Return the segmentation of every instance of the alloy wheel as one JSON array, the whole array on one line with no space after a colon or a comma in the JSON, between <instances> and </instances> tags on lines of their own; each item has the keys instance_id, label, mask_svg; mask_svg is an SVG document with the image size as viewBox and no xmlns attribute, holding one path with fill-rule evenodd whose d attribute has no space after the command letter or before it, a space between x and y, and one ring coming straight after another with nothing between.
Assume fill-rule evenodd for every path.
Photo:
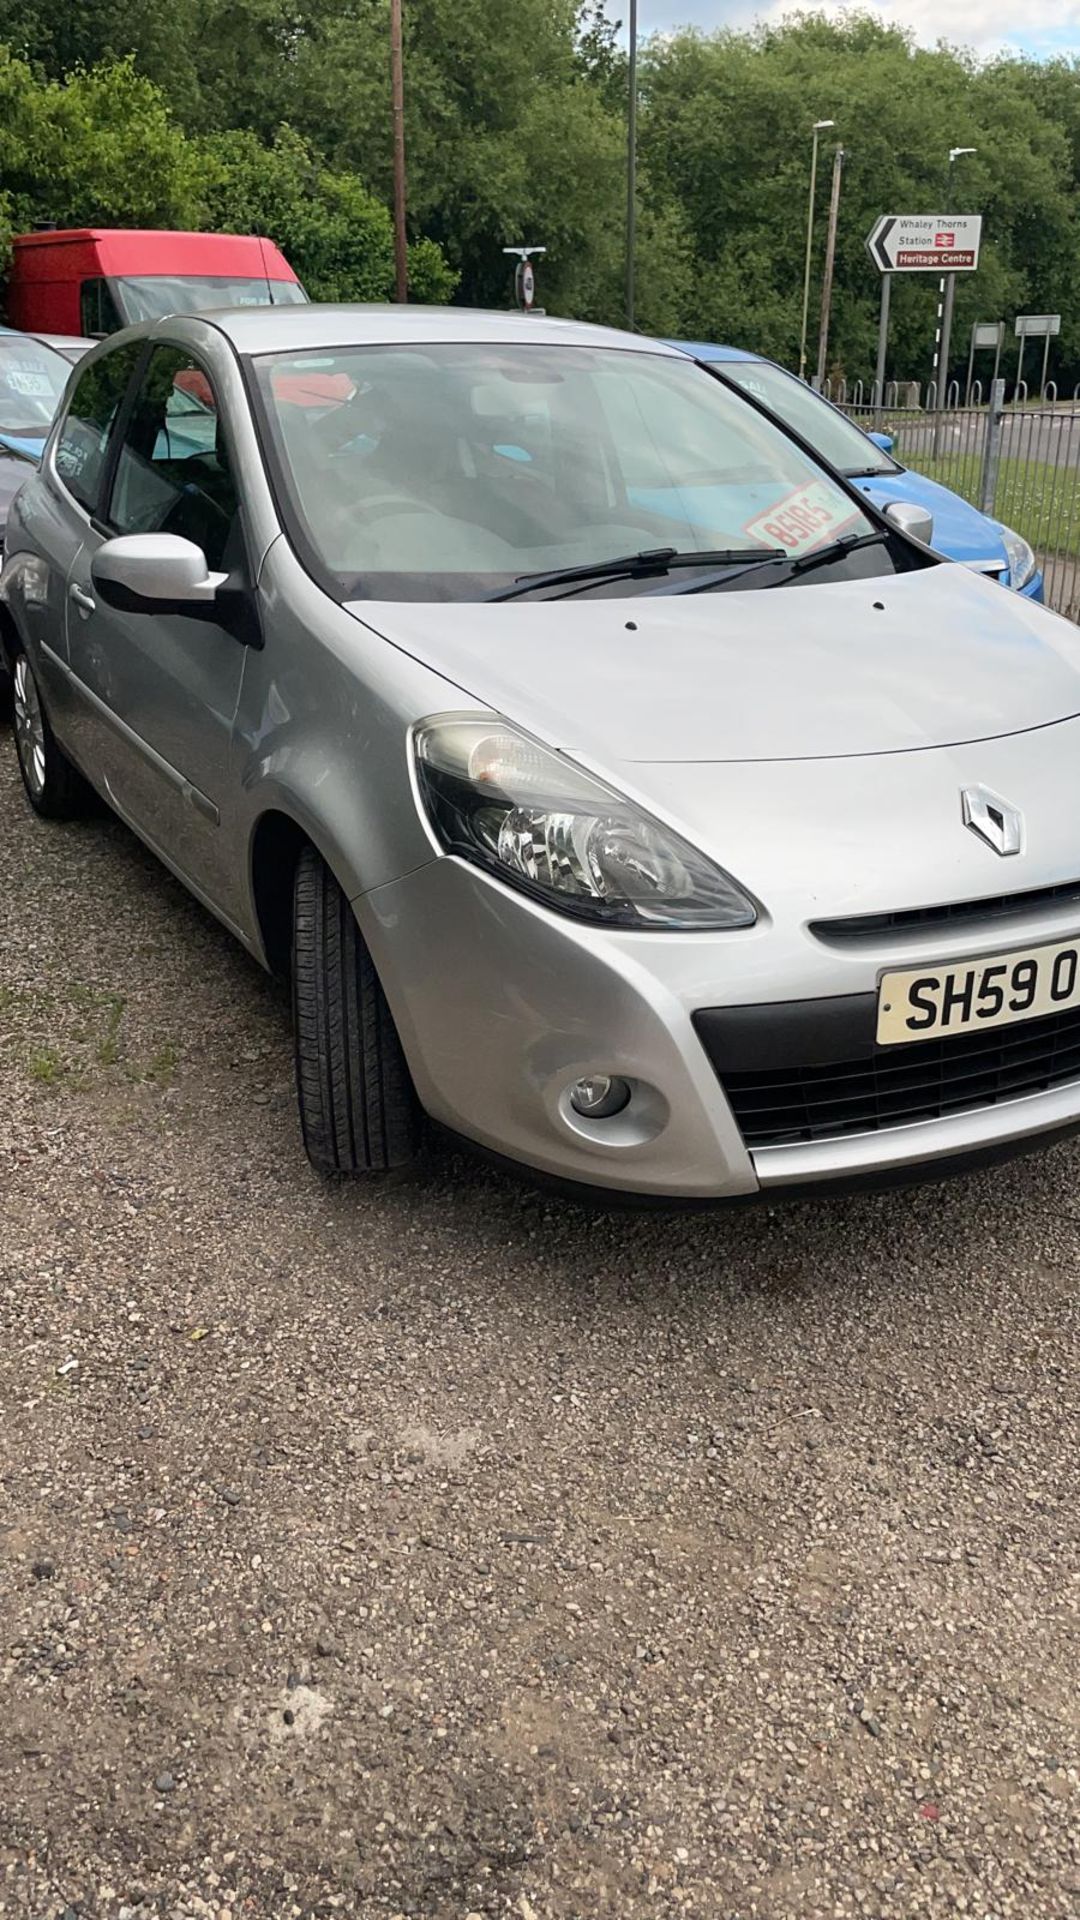
<instances>
[{"instance_id":1,"label":"alloy wheel","mask_svg":"<svg viewBox=\"0 0 1080 1920\"><path fill-rule=\"evenodd\" d=\"M44 790L46 775L46 749L43 714L35 681L25 656L20 654L15 661L13 696L16 749L24 776L33 795L40 798Z\"/></svg>"}]
</instances>

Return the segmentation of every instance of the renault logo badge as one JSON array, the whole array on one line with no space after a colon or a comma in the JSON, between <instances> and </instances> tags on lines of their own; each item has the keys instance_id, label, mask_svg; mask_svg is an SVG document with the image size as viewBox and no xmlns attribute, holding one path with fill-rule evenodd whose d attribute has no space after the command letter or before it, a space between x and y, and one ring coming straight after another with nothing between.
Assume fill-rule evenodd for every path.
<instances>
[{"instance_id":1,"label":"renault logo badge","mask_svg":"<svg viewBox=\"0 0 1080 1920\"><path fill-rule=\"evenodd\" d=\"M961 796L963 821L966 827L984 841L994 852L1003 857L1014 855L1021 851L1023 840L1023 815L1000 796L981 786L962 789Z\"/></svg>"}]
</instances>

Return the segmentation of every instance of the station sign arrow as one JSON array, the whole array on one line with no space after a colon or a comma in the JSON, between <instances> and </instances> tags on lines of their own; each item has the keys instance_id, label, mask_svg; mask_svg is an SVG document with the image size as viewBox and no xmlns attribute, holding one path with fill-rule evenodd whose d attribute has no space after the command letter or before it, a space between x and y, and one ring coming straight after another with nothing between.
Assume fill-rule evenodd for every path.
<instances>
[{"instance_id":1,"label":"station sign arrow","mask_svg":"<svg viewBox=\"0 0 1080 1920\"><path fill-rule=\"evenodd\" d=\"M876 222L866 242L872 259L881 273L931 272L941 274L974 271L978 265L981 237L982 215L884 215Z\"/></svg>"}]
</instances>

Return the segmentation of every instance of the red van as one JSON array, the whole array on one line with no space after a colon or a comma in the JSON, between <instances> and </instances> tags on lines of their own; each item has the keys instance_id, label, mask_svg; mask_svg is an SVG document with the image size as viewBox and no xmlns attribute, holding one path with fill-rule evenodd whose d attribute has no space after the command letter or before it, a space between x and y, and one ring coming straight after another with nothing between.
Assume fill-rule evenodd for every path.
<instances>
[{"instance_id":1,"label":"red van","mask_svg":"<svg viewBox=\"0 0 1080 1920\"><path fill-rule=\"evenodd\" d=\"M83 229L38 231L15 237L7 291L8 322L14 329L100 337L133 323L174 313L247 305L303 303L307 296L281 251L268 238L211 233L136 230Z\"/></svg>"}]
</instances>

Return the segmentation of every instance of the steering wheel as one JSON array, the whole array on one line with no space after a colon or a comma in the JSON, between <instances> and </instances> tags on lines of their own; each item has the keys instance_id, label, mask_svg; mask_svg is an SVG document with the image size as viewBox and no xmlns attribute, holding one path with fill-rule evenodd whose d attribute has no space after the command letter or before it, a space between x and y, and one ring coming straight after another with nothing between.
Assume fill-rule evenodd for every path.
<instances>
[{"instance_id":1,"label":"steering wheel","mask_svg":"<svg viewBox=\"0 0 1080 1920\"><path fill-rule=\"evenodd\" d=\"M430 510L413 497L388 491L384 494L358 498L352 503L365 521L384 518L394 513L424 514Z\"/></svg>"}]
</instances>

